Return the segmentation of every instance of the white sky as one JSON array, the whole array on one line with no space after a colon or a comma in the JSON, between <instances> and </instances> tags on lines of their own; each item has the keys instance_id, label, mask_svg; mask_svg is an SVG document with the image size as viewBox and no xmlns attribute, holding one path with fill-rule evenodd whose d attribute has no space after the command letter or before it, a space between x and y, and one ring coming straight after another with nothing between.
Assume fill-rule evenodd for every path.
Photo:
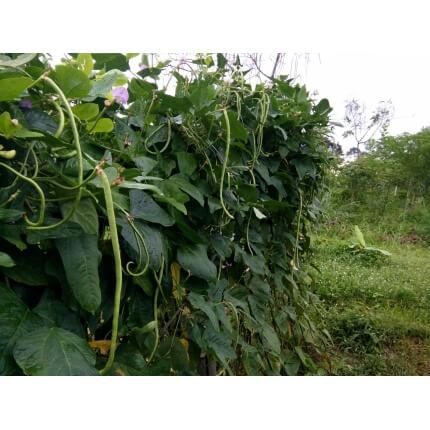
<instances>
[{"instance_id":1,"label":"white sky","mask_svg":"<svg viewBox=\"0 0 430 430\"><path fill-rule=\"evenodd\" d=\"M414 133L426 126L430 126L430 110L428 106L430 98L430 50L422 55L418 54L382 53L361 53L351 54L320 53L298 54L298 67L299 81L306 84L307 88L312 92L316 90L319 98L328 98L334 110L332 116L333 121L342 122L344 114L346 100L354 98L363 103L370 112L377 106L379 101L392 101L394 108L394 115L389 128L389 133L394 135L406 132ZM338 129L337 136L340 141L342 129ZM347 141L341 143L346 147L350 147Z\"/></svg>"}]
</instances>

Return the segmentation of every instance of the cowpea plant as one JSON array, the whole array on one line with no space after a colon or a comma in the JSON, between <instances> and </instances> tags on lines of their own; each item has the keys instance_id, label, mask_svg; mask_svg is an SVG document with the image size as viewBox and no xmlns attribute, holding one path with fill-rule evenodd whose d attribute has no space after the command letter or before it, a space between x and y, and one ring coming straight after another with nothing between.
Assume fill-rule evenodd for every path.
<instances>
[{"instance_id":1,"label":"cowpea plant","mask_svg":"<svg viewBox=\"0 0 430 430\"><path fill-rule=\"evenodd\" d=\"M319 213L318 193L329 158L325 145L330 109L328 100L313 101L304 87L283 76L251 86L239 57L232 63L223 55L199 55L187 62L150 64L145 54L139 72L130 71L129 60L137 54L70 54L54 67L45 54L9 54L0 56L0 326L0 375L190 375L201 374L236 375L291 375L318 371L313 359L325 340L316 327L315 297L310 290L311 279L301 264L309 246L308 228Z\"/></svg>"}]
</instances>

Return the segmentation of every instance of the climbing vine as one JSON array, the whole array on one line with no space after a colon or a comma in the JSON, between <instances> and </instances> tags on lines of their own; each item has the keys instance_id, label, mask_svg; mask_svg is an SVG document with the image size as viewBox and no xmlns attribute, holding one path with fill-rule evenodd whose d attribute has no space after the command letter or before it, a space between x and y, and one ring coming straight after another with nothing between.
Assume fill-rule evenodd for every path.
<instances>
[{"instance_id":1,"label":"climbing vine","mask_svg":"<svg viewBox=\"0 0 430 430\"><path fill-rule=\"evenodd\" d=\"M318 359L326 337L317 328L316 298L311 291L312 278L300 264L309 250L308 228L320 212L318 196L329 159L326 144L330 107L327 100L313 101L305 87L282 75L264 83L247 81L247 71L238 57L231 61L223 55L197 55L194 60L151 62L149 56L141 55L139 70L130 66L138 54L67 54L60 64L53 64L45 54L9 54L0 56L0 329L0 375L56 375L291 375L318 371Z\"/></svg>"}]
</instances>

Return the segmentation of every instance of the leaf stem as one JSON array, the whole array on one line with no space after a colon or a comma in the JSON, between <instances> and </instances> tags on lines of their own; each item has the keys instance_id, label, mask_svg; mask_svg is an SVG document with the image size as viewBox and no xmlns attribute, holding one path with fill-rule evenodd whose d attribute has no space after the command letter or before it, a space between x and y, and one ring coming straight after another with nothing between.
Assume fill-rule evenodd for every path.
<instances>
[{"instance_id":1,"label":"leaf stem","mask_svg":"<svg viewBox=\"0 0 430 430\"><path fill-rule=\"evenodd\" d=\"M6 164L0 161L0 166L5 168L23 180L29 182L37 191L40 197L39 218L37 222L33 222L28 219L27 215L24 215L25 220L28 225L34 227L40 226L44 222L45 208L46 202L44 192L36 182L32 179L22 174Z\"/></svg>"}]
</instances>

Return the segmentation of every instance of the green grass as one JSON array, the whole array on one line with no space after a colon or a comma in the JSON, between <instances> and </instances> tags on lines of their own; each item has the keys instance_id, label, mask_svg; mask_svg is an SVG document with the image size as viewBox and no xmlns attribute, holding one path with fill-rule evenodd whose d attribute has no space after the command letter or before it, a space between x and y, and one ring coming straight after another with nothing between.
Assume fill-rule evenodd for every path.
<instances>
[{"instance_id":1,"label":"green grass","mask_svg":"<svg viewBox=\"0 0 430 430\"><path fill-rule=\"evenodd\" d=\"M320 297L324 323L332 338L333 343L329 350L328 370L330 374L341 375L411 375L430 374L430 248L424 243L412 245L400 243L399 238L381 236L380 232L362 230L369 245L385 249L392 253L392 257L380 258L352 255L347 249L353 240L351 227L343 225L332 225L317 232L314 237L314 247L313 264L319 268L320 273L314 272L316 292Z\"/></svg>"}]
</instances>

